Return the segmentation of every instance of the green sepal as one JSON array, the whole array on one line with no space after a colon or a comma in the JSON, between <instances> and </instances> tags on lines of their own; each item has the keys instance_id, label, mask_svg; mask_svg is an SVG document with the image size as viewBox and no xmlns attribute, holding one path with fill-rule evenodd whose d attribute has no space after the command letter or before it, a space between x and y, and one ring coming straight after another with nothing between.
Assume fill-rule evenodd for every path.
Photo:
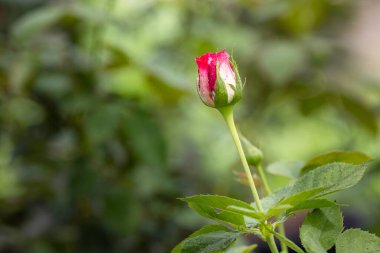
<instances>
[{"instance_id":1,"label":"green sepal","mask_svg":"<svg viewBox=\"0 0 380 253\"><path fill-rule=\"evenodd\" d=\"M236 62L232 57L231 61L231 65L232 64L235 75L236 85L234 99L233 97L232 104L233 104L237 103L242 97L243 85L239 74L238 67Z\"/></svg>"}]
</instances>

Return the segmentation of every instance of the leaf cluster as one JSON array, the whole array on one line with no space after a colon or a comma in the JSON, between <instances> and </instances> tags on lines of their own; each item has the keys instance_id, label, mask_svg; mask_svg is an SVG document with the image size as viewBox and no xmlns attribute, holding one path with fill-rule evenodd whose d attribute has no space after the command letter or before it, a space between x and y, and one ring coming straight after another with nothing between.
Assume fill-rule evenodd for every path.
<instances>
[{"instance_id":1,"label":"leaf cluster","mask_svg":"<svg viewBox=\"0 0 380 253\"><path fill-rule=\"evenodd\" d=\"M269 235L273 235L280 241L296 252L321 253L326 252L336 244L337 253L359 252L367 253L380 251L380 238L358 229L351 229L343 232L343 219L339 204L324 197L353 186L362 178L370 158L360 153L350 152L334 152L313 158L296 169L298 173L290 172L282 173L288 175L298 175L289 184L266 197L261 199L264 211L260 212L255 203L248 203L228 197L215 195L197 195L180 199L187 202L189 206L199 214L220 224L207 226L192 234L175 248L172 253L187 252L185 253L198 252L206 253L213 252L224 252L234 244L239 235L254 234L266 241ZM306 217L300 229L300 237L304 250L276 231L277 226L299 211L312 210ZM282 168L294 170L294 166ZM351 251L354 244L356 251ZM274 172L273 165L269 170ZM275 168L281 168L278 163Z\"/></svg>"}]
</instances>

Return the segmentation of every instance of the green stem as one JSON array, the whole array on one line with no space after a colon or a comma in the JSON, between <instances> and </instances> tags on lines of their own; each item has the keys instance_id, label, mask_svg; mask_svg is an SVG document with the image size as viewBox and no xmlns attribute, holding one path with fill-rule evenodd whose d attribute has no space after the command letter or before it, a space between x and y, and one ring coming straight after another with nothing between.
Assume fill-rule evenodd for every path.
<instances>
[{"instance_id":1,"label":"green stem","mask_svg":"<svg viewBox=\"0 0 380 253\"><path fill-rule=\"evenodd\" d=\"M257 167L258 172L261 179L263 183L267 195L270 195L272 192L270 187L268 183L264 172L261 164L260 163ZM285 237L286 236L285 232L285 228L283 223L282 223L278 225L279 233ZM288 253L288 249L286 245L283 241L280 241L281 247L281 252L284 253Z\"/></svg>"},{"instance_id":2,"label":"green stem","mask_svg":"<svg viewBox=\"0 0 380 253\"><path fill-rule=\"evenodd\" d=\"M271 235L269 236L267 241L269 246L272 253L279 253L275 242L274 237L275 236Z\"/></svg>"},{"instance_id":3,"label":"green stem","mask_svg":"<svg viewBox=\"0 0 380 253\"><path fill-rule=\"evenodd\" d=\"M253 178L242 147L234 121L232 106L227 106L229 107L225 107L219 108L219 110L223 116L226 122L238 151L240 158L244 168L245 173L247 177L250 188L255 202L260 212L263 212L263 210L259 196L256 187L254 183Z\"/></svg>"},{"instance_id":4,"label":"green stem","mask_svg":"<svg viewBox=\"0 0 380 253\"><path fill-rule=\"evenodd\" d=\"M270 187L268 183L264 172L262 167L261 162L257 167L258 172L261 179L263 183L267 195L270 195L272 192ZM285 228L283 223L282 223L278 225L279 231L279 233L285 237L286 236L285 232ZM284 253L288 253L288 249L286 245L283 241L280 241L281 248L281 252Z\"/></svg>"},{"instance_id":5,"label":"green stem","mask_svg":"<svg viewBox=\"0 0 380 253\"><path fill-rule=\"evenodd\" d=\"M238 151L245 173L247 177L250 188L255 202L259 211L264 212L256 187L254 183L252 175L242 146L240 140L234 121L232 105L227 107L219 108L219 110L223 116L226 122ZM279 253L273 235L271 235L266 239L272 253ZM260 172L259 172L265 186L266 190L269 195L271 191L267 182L264 174L260 164ZM285 249L287 253L287 248L285 248Z\"/></svg>"},{"instance_id":6,"label":"green stem","mask_svg":"<svg viewBox=\"0 0 380 253\"><path fill-rule=\"evenodd\" d=\"M269 195L272 193L272 192L270 187L268 183L262 167L261 163L257 165L257 169L260 177L263 183L265 190L268 196Z\"/></svg>"},{"instance_id":7,"label":"green stem","mask_svg":"<svg viewBox=\"0 0 380 253\"><path fill-rule=\"evenodd\" d=\"M285 227L283 223L279 224L278 228L279 232L282 236L286 237ZM281 248L281 252L284 253L288 253L288 249L286 244L284 243L286 242L280 241Z\"/></svg>"}]
</instances>

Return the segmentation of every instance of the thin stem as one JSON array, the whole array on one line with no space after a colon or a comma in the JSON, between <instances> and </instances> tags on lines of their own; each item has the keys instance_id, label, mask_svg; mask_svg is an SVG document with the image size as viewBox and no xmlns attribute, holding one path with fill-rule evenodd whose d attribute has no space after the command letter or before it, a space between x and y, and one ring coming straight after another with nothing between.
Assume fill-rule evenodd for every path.
<instances>
[{"instance_id":1,"label":"thin stem","mask_svg":"<svg viewBox=\"0 0 380 253\"><path fill-rule=\"evenodd\" d=\"M257 169L260 177L263 183L265 190L268 196L269 195L272 193L272 192L265 175L262 167L261 163L257 165Z\"/></svg>"},{"instance_id":2,"label":"thin stem","mask_svg":"<svg viewBox=\"0 0 380 253\"><path fill-rule=\"evenodd\" d=\"M269 246L272 253L279 253L275 242L273 234L272 236L271 234L268 238L267 242Z\"/></svg>"},{"instance_id":3,"label":"thin stem","mask_svg":"<svg viewBox=\"0 0 380 253\"><path fill-rule=\"evenodd\" d=\"M228 106L230 107L219 108L219 110L223 116L226 122L238 151L245 173L247 177L250 188L255 202L260 212L264 212L256 187L254 183L252 175L242 146L236 128L234 121L232 106ZM269 246L272 253L279 253L273 235L270 235L267 240ZM260 176L265 179L267 191L271 192L268 184L267 184L265 176L263 172L262 167ZM286 250L287 253L287 247Z\"/></svg>"},{"instance_id":4,"label":"thin stem","mask_svg":"<svg viewBox=\"0 0 380 253\"><path fill-rule=\"evenodd\" d=\"M268 183L264 172L261 164L260 163L257 167L258 172L261 179L264 185L265 190L267 194L268 195L269 195L273 192L272 191ZM285 232L285 228L283 223L282 223L278 225L279 233L285 237L286 236ZM288 253L288 249L285 243L281 241L280 242L281 248L281 252L284 253Z\"/></svg>"},{"instance_id":5,"label":"thin stem","mask_svg":"<svg viewBox=\"0 0 380 253\"><path fill-rule=\"evenodd\" d=\"M286 237L285 227L283 223L280 223L278 227L279 232L282 236ZM284 253L288 253L288 249L286 244L282 241L280 241L281 248L281 252Z\"/></svg>"},{"instance_id":6,"label":"thin stem","mask_svg":"<svg viewBox=\"0 0 380 253\"><path fill-rule=\"evenodd\" d=\"M233 115L232 106L231 107L227 107L219 108L219 110L223 116L226 122L238 151L240 158L244 168L245 173L247 177L250 188L255 202L260 212L263 212L263 210L259 196L256 187L254 183L253 178L242 147L236 128Z\"/></svg>"}]
</instances>

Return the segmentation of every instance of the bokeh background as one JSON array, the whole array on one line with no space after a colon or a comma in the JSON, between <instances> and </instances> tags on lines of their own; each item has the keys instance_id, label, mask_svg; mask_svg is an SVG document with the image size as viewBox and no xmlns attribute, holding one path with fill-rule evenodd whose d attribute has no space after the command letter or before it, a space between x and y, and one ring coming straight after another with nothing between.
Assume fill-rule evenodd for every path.
<instances>
[{"instance_id":1,"label":"bokeh background","mask_svg":"<svg viewBox=\"0 0 380 253\"><path fill-rule=\"evenodd\" d=\"M237 181L233 171L242 169L226 127L217 111L204 106L198 98L195 86L197 70L194 57L226 48L238 62L241 76L246 79L244 98L236 107L236 116L240 131L264 151L266 165L279 160L306 160L318 154L332 150L356 150L366 153L376 160L380 158L380 29L379 25L380 5L378 1L309 0L86 0L0 0L0 253L47 253L96 252L165 253L186 236L207 222L175 198L202 193L222 194L250 201L249 190ZM380 169L374 164L359 185L332 198L345 204L346 226L359 226L380 236ZM298 219L288 225L288 233L297 241ZM285 178L270 176L271 185L276 188L287 182Z\"/></svg>"}]
</instances>

